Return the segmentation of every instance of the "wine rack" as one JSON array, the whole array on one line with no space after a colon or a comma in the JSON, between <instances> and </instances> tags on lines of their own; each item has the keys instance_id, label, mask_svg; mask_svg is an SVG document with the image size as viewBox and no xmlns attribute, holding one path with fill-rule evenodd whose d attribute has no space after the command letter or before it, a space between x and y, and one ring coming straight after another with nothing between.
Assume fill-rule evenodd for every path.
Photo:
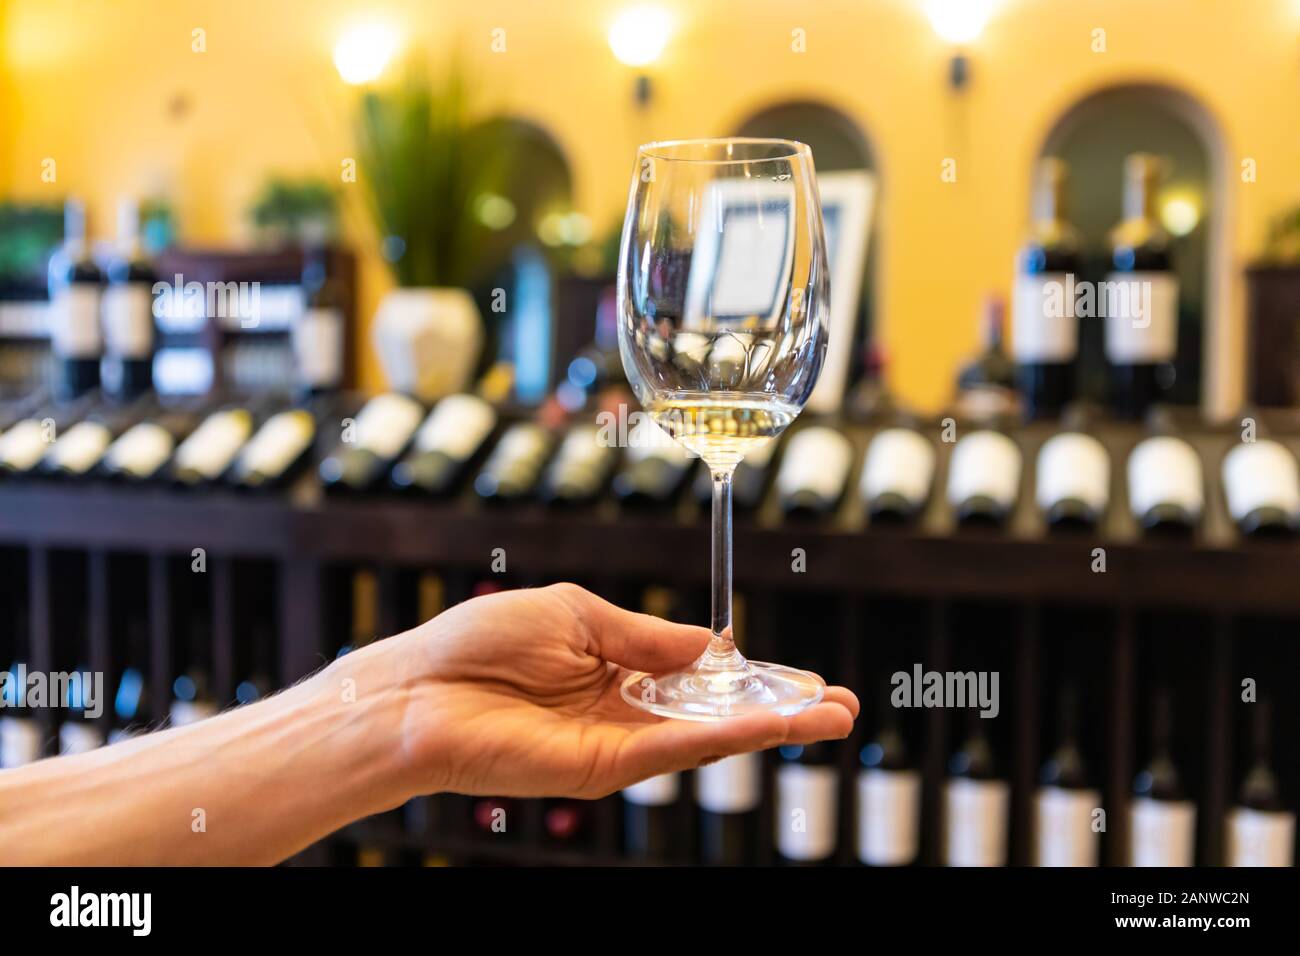
<instances>
[{"instance_id":1,"label":"wine rack","mask_svg":"<svg viewBox=\"0 0 1300 956\"><path fill-rule=\"evenodd\" d=\"M1003 530L962 531L938 489L915 526L874 527L854 491L871 429L844 425L857 453L845 498L825 521L785 522L771 492L755 514L737 516L734 579L743 603L743 646L757 658L786 659L806 641L822 642L831 680L854 688L864 705L854 736L836 748L840 782L837 863L854 863L854 812L858 751L873 730L879 688L887 674L920 663L928 670L997 670L1001 680L1001 711L989 731L1011 790L1010 863L1033 861L1033 790L1051 738L1053 698L1067 679L1084 692L1083 747L1109 816L1100 851L1105 865L1127 862L1126 801L1141 759L1152 686L1170 686L1177 706L1176 750L1197 810L1197 863L1224 862L1224 821L1242 773L1247 709L1237 702L1242 679L1251 676L1275 701L1274 738L1285 742L1300 732L1300 705L1290 691L1300 673L1300 646L1291 630L1300 618L1300 543L1241 540L1224 508L1218 464L1234 432L1202 428L1185 435L1203 456L1208 508L1196 537L1182 543L1146 539L1127 512L1121 463L1142 434L1138 427L1110 426L1097 432L1114 460L1109 517L1094 534L1049 534L1032 501L1034 450L1053 430L1041 425L1015 433L1026 459L1019 505ZM444 607L469 598L480 588L575 581L625 606L642 607L647 587L669 592L678 619L705 620L708 600L707 514L686 487L671 507L633 509L606 496L590 507L561 510L534 503L496 507L480 501L466 482L451 499L326 496L308 472L284 494L264 496L16 482L0 487L0 620L24 623L30 667L45 670L78 663L67 644L77 608L85 610L86 663L116 681L130 618L147 625L152 713L166 714L170 688L201 618L216 697L228 704L260 641L274 641L273 678L283 686L318 668L358 637L350 632L358 573L373 579L376 638L418 624L431 580ZM586 804L576 837L560 841L547 834L545 801L514 801L507 834L483 832L473 823L475 798L438 794L348 827L296 858L301 864L350 861L554 864L624 864L620 795ZM908 744L923 776L920 861L935 864L942 857L942 787L963 714L937 707L903 712ZM691 863L698 852L693 786L687 773L672 813L671 863ZM768 754L751 863L775 863L773 805L776 757ZM1300 770L1280 749L1273 762L1294 811ZM40 714L48 754L57 732L49 710ZM950 447L936 441L940 490ZM509 573L492 573L493 550L504 549ZM1273 435L1296 451L1294 432L1275 426ZM1093 570L1096 548L1105 548L1106 571Z\"/></svg>"}]
</instances>

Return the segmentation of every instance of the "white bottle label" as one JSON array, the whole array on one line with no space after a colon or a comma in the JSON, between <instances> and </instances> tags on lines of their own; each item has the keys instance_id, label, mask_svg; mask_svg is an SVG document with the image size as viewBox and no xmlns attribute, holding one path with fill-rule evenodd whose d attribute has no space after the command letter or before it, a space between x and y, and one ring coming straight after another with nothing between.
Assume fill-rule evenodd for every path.
<instances>
[{"instance_id":1,"label":"white bottle label","mask_svg":"<svg viewBox=\"0 0 1300 956\"><path fill-rule=\"evenodd\" d=\"M112 284L104 293L103 306L105 351L110 355L131 359L147 358L152 352L154 337L153 299L151 287L143 283Z\"/></svg>"},{"instance_id":2,"label":"white bottle label","mask_svg":"<svg viewBox=\"0 0 1300 956\"><path fill-rule=\"evenodd\" d=\"M556 458L555 467L562 472L567 472L572 470L598 467L609 453L608 446L601 444L599 430L594 426L575 426L566 435Z\"/></svg>"},{"instance_id":3,"label":"white bottle label","mask_svg":"<svg viewBox=\"0 0 1300 956\"><path fill-rule=\"evenodd\" d=\"M1133 514L1140 518L1158 504L1172 504L1180 506L1194 519L1198 519L1203 509L1204 495L1200 460L1195 450L1184 440L1168 436L1157 436L1143 440L1130 454L1127 467L1130 505Z\"/></svg>"},{"instance_id":4,"label":"white bottle label","mask_svg":"<svg viewBox=\"0 0 1300 956\"><path fill-rule=\"evenodd\" d=\"M919 847L921 778L917 771L891 771L868 769L860 772L858 779L858 858L864 863L875 866L898 866L910 864L916 859Z\"/></svg>"},{"instance_id":5,"label":"white bottle label","mask_svg":"<svg viewBox=\"0 0 1300 956\"><path fill-rule=\"evenodd\" d=\"M1263 506L1275 506L1294 517L1300 509L1300 479L1295 458L1288 449L1277 442L1269 440L1238 444L1229 451L1223 462L1223 477L1228 509L1232 517L1239 521L1252 511Z\"/></svg>"},{"instance_id":6,"label":"white bottle label","mask_svg":"<svg viewBox=\"0 0 1300 956\"><path fill-rule=\"evenodd\" d=\"M194 470L205 478L214 479L224 472L249 436L251 429L251 418L245 410L233 409L210 414L204 421L179 447L176 454L176 462L179 467Z\"/></svg>"},{"instance_id":7,"label":"white bottle label","mask_svg":"<svg viewBox=\"0 0 1300 956\"><path fill-rule=\"evenodd\" d=\"M1037 461L1037 504L1045 511L1061 500L1072 498L1081 501L1098 515L1104 513L1109 499L1110 463L1105 447L1095 437L1079 433L1063 433L1053 436L1041 446Z\"/></svg>"},{"instance_id":8,"label":"white bottle label","mask_svg":"<svg viewBox=\"0 0 1300 956\"><path fill-rule=\"evenodd\" d=\"M497 416L491 405L476 396L465 394L457 394L443 398L425 420L416 437L416 448L421 452L439 451L456 461L464 461L474 453L488 436L495 424Z\"/></svg>"},{"instance_id":9,"label":"white bottle label","mask_svg":"<svg viewBox=\"0 0 1300 956\"><path fill-rule=\"evenodd\" d=\"M1227 865L1238 867L1293 867L1296 830L1296 816L1288 812L1268 812L1239 807L1228 812Z\"/></svg>"},{"instance_id":10,"label":"white bottle label","mask_svg":"<svg viewBox=\"0 0 1300 956\"><path fill-rule=\"evenodd\" d=\"M712 813L731 814L750 812L758 807L761 796L761 762L758 754L750 753L729 757L701 768L695 772L696 780L696 799L701 808Z\"/></svg>"},{"instance_id":11,"label":"white bottle label","mask_svg":"<svg viewBox=\"0 0 1300 956\"><path fill-rule=\"evenodd\" d=\"M1078 790L1049 786L1039 788L1036 798L1036 865L1042 867L1090 867L1098 865L1100 836L1093 828L1094 813L1101 804L1100 794L1092 790Z\"/></svg>"},{"instance_id":12,"label":"white bottle label","mask_svg":"<svg viewBox=\"0 0 1300 956\"><path fill-rule=\"evenodd\" d=\"M1013 440L1001 433L990 431L976 431L960 439L953 451L949 472L948 499L955 508L974 496L985 495L1002 507L1009 509L1015 503L1019 488L1022 464L1020 450Z\"/></svg>"},{"instance_id":13,"label":"white bottle label","mask_svg":"<svg viewBox=\"0 0 1300 956\"><path fill-rule=\"evenodd\" d=\"M825 860L835 851L837 840L839 778L835 768L791 763L780 768L776 778L775 840L778 852L786 859L800 861Z\"/></svg>"},{"instance_id":14,"label":"white bottle label","mask_svg":"<svg viewBox=\"0 0 1300 956\"><path fill-rule=\"evenodd\" d=\"M277 413L266 421L247 444L240 455L241 470L248 472L258 472L270 476L277 476L309 447L315 435L315 423L309 412L299 409Z\"/></svg>"},{"instance_id":15,"label":"white bottle label","mask_svg":"<svg viewBox=\"0 0 1300 956\"><path fill-rule=\"evenodd\" d=\"M420 423L423 413L421 406L411 398L397 393L385 393L369 400L357 416L355 424L355 439L357 446L369 450L379 457L389 459L396 457L403 449Z\"/></svg>"},{"instance_id":16,"label":"white bottle label","mask_svg":"<svg viewBox=\"0 0 1300 956\"><path fill-rule=\"evenodd\" d=\"M537 462L545 455L549 445L548 435L544 429L531 423L518 423L510 427L502 437L492 455L494 467L505 467L524 462Z\"/></svg>"},{"instance_id":17,"label":"white bottle label","mask_svg":"<svg viewBox=\"0 0 1300 956\"><path fill-rule=\"evenodd\" d=\"M137 478L146 478L156 473L166 462L174 450L175 442L172 434L162 427L152 422L143 422L132 427L116 440L106 453L106 464L113 471L124 473Z\"/></svg>"},{"instance_id":18,"label":"white bottle label","mask_svg":"<svg viewBox=\"0 0 1300 956\"><path fill-rule=\"evenodd\" d=\"M822 426L803 428L791 437L786 447L777 477L778 496L783 499L801 491L811 491L824 500L831 502L838 500L842 492L852 464L853 448L849 440L838 431Z\"/></svg>"},{"instance_id":19,"label":"white bottle label","mask_svg":"<svg viewBox=\"0 0 1300 956\"><path fill-rule=\"evenodd\" d=\"M340 386L343 379L344 349L344 323L342 313L335 309L308 309L300 315L291 328L291 340L299 382L312 387L329 388Z\"/></svg>"},{"instance_id":20,"label":"white bottle label","mask_svg":"<svg viewBox=\"0 0 1300 956\"><path fill-rule=\"evenodd\" d=\"M0 437L0 460L13 469L20 472L29 470L37 464L51 446L46 442L47 428L39 419L26 419L14 425Z\"/></svg>"},{"instance_id":21,"label":"white bottle label","mask_svg":"<svg viewBox=\"0 0 1300 956\"><path fill-rule=\"evenodd\" d=\"M1077 355L1078 321L1072 302L1066 298L1067 277L1065 273L1019 274L1015 281L1012 304L1013 356L1021 364L1060 364L1072 362Z\"/></svg>"},{"instance_id":22,"label":"white bottle label","mask_svg":"<svg viewBox=\"0 0 1300 956\"><path fill-rule=\"evenodd\" d=\"M68 755L86 753L96 749L104 744L104 738L96 726L78 721L66 721L60 725L59 734L59 751L61 755Z\"/></svg>"},{"instance_id":23,"label":"white bottle label","mask_svg":"<svg viewBox=\"0 0 1300 956\"><path fill-rule=\"evenodd\" d=\"M170 707L170 722L172 726L182 726L189 725L216 715L217 709L214 705L204 702L174 700Z\"/></svg>"},{"instance_id":24,"label":"white bottle label","mask_svg":"<svg viewBox=\"0 0 1300 956\"><path fill-rule=\"evenodd\" d=\"M38 724L33 719L7 716L0 718L0 767L7 768L20 767L38 760L41 754L41 734Z\"/></svg>"},{"instance_id":25,"label":"white bottle label","mask_svg":"<svg viewBox=\"0 0 1300 956\"><path fill-rule=\"evenodd\" d=\"M1194 861L1196 810L1195 804L1189 801L1164 801L1138 797L1132 802L1131 825L1131 865L1145 867L1191 867Z\"/></svg>"},{"instance_id":26,"label":"white bottle label","mask_svg":"<svg viewBox=\"0 0 1300 956\"><path fill-rule=\"evenodd\" d=\"M103 345L100 323L101 292L98 286L84 283L70 283L62 286L55 293L49 313L51 348L56 355L68 358L95 358L101 354Z\"/></svg>"},{"instance_id":27,"label":"white bottle label","mask_svg":"<svg viewBox=\"0 0 1300 956\"><path fill-rule=\"evenodd\" d=\"M89 471L100 459L108 448L112 438L110 430L100 422L84 421L75 425L61 436L55 444L50 454L50 463L75 474L83 474Z\"/></svg>"},{"instance_id":28,"label":"white bottle label","mask_svg":"<svg viewBox=\"0 0 1300 956\"><path fill-rule=\"evenodd\" d=\"M1115 365L1155 364L1173 361L1177 347L1178 281L1173 275L1162 272L1114 272L1107 275L1107 288L1099 293L1098 312L1105 306L1105 349L1108 360Z\"/></svg>"},{"instance_id":29,"label":"white bottle label","mask_svg":"<svg viewBox=\"0 0 1300 956\"><path fill-rule=\"evenodd\" d=\"M935 458L933 446L927 439L914 430L905 428L889 428L881 431L874 436L869 446L860 484L861 495L869 503L883 494L890 493L899 495L916 508L922 507L928 498L933 477Z\"/></svg>"},{"instance_id":30,"label":"white bottle label","mask_svg":"<svg viewBox=\"0 0 1300 956\"><path fill-rule=\"evenodd\" d=\"M960 778L948 782L945 789L946 865L958 867L981 867L1002 866L1006 865L1009 787L1005 781L979 781Z\"/></svg>"},{"instance_id":31,"label":"white bottle label","mask_svg":"<svg viewBox=\"0 0 1300 956\"><path fill-rule=\"evenodd\" d=\"M677 801L680 791L680 774L670 773L652 777L626 788L622 792L624 799L635 805L649 807L659 807L671 805Z\"/></svg>"}]
</instances>

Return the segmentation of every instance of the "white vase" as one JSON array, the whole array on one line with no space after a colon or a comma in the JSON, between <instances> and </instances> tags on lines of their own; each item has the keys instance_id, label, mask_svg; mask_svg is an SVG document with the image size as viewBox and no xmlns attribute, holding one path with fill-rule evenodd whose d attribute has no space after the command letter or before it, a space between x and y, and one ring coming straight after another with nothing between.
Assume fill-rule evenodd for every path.
<instances>
[{"instance_id":1,"label":"white vase","mask_svg":"<svg viewBox=\"0 0 1300 956\"><path fill-rule=\"evenodd\" d=\"M372 340L391 387L429 402L469 387L484 344L484 331L481 316L472 297L462 288L397 288L384 297L377 311L372 331Z\"/></svg>"}]
</instances>

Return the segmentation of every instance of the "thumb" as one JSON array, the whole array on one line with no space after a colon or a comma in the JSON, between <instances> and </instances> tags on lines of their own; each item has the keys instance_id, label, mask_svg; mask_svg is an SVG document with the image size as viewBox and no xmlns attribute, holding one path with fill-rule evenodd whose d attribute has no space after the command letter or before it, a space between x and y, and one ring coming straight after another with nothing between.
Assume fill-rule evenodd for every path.
<instances>
[{"instance_id":1,"label":"thumb","mask_svg":"<svg viewBox=\"0 0 1300 956\"><path fill-rule=\"evenodd\" d=\"M702 627L673 623L651 615L624 610L581 588L562 586L577 615L587 626L589 644L587 650L592 655L630 669L658 673L679 668L691 663L703 653L711 637L709 630Z\"/></svg>"}]
</instances>

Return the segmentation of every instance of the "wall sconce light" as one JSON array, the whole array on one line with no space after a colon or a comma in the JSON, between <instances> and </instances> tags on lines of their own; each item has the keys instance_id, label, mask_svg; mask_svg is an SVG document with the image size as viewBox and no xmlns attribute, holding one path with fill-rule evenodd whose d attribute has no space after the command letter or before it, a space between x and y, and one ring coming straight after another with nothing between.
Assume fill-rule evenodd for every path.
<instances>
[{"instance_id":1,"label":"wall sconce light","mask_svg":"<svg viewBox=\"0 0 1300 956\"><path fill-rule=\"evenodd\" d=\"M969 61L964 48L978 38L993 12L994 0L925 0L924 9L936 33L955 47L949 64L949 81L954 90L962 90L969 80Z\"/></svg>"},{"instance_id":2,"label":"wall sconce light","mask_svg":"<svg viewBox=\"0 0 1300 956\"><path fill-rule=\"evenodd\" d=\"M395 30L380 24L366 24L354 27L343 34L336 43L333 53L333 60L336 68L343 80L350 85L361 85L372 82L381 75L398 48L398 39Z\"/></svg>"},{"instance_id":3,"label":"wall sconce light","mask_svg":"<svg viewBox=\"0 0 1300 956\"><path fill-rule=\"evenodd\" d=\"M641 5L625 9L611 24L607 37L610 48L616 58L625 65L637 68L644 68L657 61L663 53L672 32L672 19L668 12L659 6ZM649 103L652 93L651 79L643 69L636 77L635 98L638 107L644 108Z\"/></svg>"}]
</instances>

